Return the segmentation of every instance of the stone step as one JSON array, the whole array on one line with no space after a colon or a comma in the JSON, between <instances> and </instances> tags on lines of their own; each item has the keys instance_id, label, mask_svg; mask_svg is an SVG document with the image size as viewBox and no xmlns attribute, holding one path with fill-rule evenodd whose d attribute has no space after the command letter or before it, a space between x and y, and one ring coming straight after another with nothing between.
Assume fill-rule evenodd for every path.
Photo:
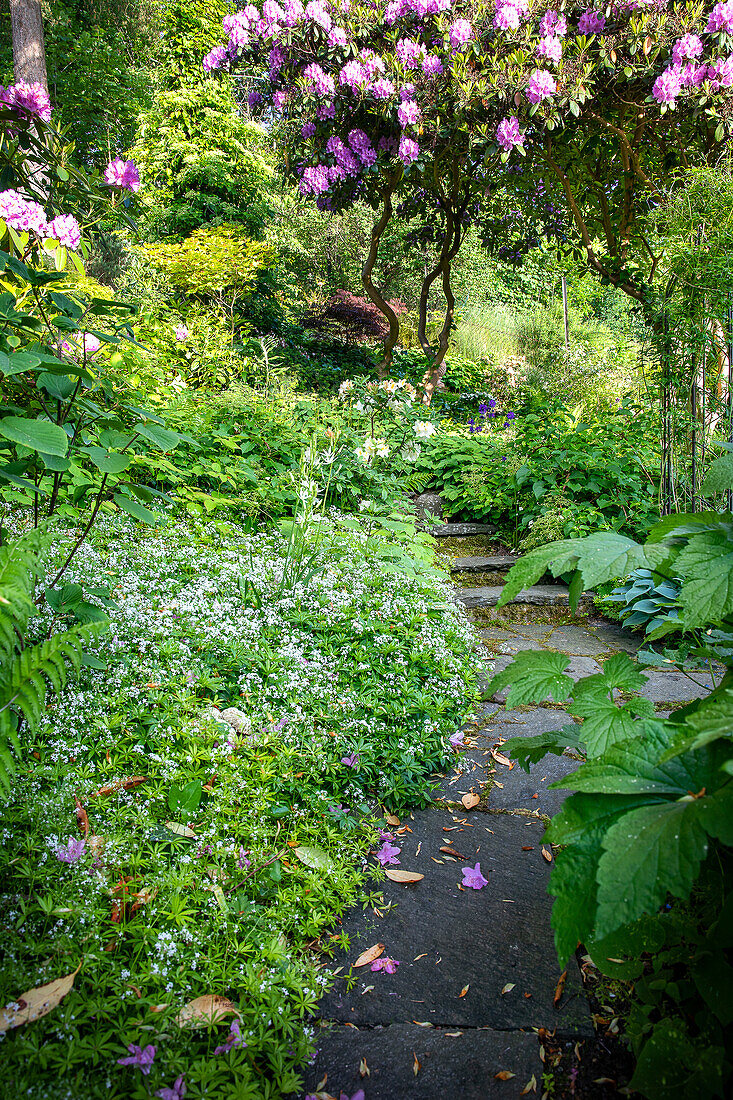
<instances>
[{"instance_id":1,"label":"stone step","mask_svg":"<svg viewBox=\"0 0 733 1100\"><path fill-rule=\"evenodd\" d=\"M348 951L337 950L333 967L341 968L333 986L319 1003L320 1018L359 1028L411 1023L417 1020L453 1030L484 1027L504 1031L545 1027L562 1036L590 1036L594 1031L575 958L570 961L563 996L556 1007L553 1000L561 970L554 948L550 923L551 900L546 890L550 869L540 850L545 826L539 817L479 812L452 814L436 807L416 812L404 821L411 831L397 832L394 843L400 847L400 869L424 874L423 879L409 886L386 880L379 885L386 901L378 916L373 910L352 909L344 915L341 931L349 935ZM384 944L384 955L401 963L395 973L372 972L368 965L355 971L351 965L364 950L377 943ZM481 890L461 889L463 866L473 868L477 861L489 884ZM440 851L442 847L452 847L454 855ZM501 993L509 982L514 988Z\"/></svg>"},{"instance_id":2,"label":"stone step","mask_svg":"<svg viewBox=\"0 0 733 1100\"><path fill-rule=\"evenodd\" d=\"M544 584L533 586L522 591L508 603L512 604L564 608L569 606L569 590L564 584ZM503 590L503 586L481 586L457 589L457 598L468 609L496 606ZM590 595L583 595L580 601L579 610L591 610L594 605Z\"/></svg>"},{"instance_id":3,"label":"stone step","mask_svg":"<svg viewBox=\"0 0 733 1100\"><path fill-rule=\"evenodd\" d=\"M530 1083L533 1076L540 1085L544 1068L539 1055L539 1041L533 1033L496 1031L491 1029L422 1028L412 1022L360 1030L354 1026L339 1025L318 1032L316 1038L318 1054L314 1063L305 1070L306 1094L313 1095L326 1074L325 1091L332 1095L352 1095L363 1089L368 1100L438 1100L459 1097L463 1100L506 1100ZM508 1094L506 1082L495 1075L512 1072L521 1089ZM361 1077L362 1059L370 1075ZM416 1018L420 1017L419 1005L415 1005Z\"/></svg>"},{"instance_id":4,"label":"stone step","mask_svg":"<svg viewBox=\"0 0 733 1100\"><path fill-rule=\"evenodd\" d=\"M486 535L494 535L498 532L496 526L488 524L449 522L429 528L429 533L436 538L467 537Z\"/></svg>"},{"instance_id":5,"label":"stone step","mask_svg":"<svg viewBox=\"0 0 733 1100\"><path fill-rule=\"evenodd\" d=\"M507 554L505 555L473 556L454 559L450 567L452 572L482 572L507 573L519 559L514 555Z\"/></svg>"}]
</instances>

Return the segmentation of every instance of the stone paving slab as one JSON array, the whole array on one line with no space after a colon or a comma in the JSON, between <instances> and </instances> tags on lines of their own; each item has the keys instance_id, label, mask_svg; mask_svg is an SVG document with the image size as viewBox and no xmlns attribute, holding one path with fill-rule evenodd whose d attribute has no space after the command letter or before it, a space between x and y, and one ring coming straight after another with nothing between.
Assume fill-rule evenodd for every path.
<instances>
[{"instance_id":1,"label":"stone paving slab","mask_svg":"<svg viewBox=\"0 0 733 1100\"><path fill-rule=\"evenodd\" d=\"M544 643L547 648L578 656L590 656L602 658L609 656L614 652L614 648L596 634L593 629L569 624L555 627L546 639Z\"/></svg>"},{"instance_id":2,"label":"stone paving slab","mask_svg":"<svg viewBox=\"0 0 733 1100\"><path fill-rule=\"evenodd\" d=\"M384 899L393 906L380 917L372 911L350 910L342 924L350 939L350 949L337 954L334 965L345 967L334 987L320 1002L321 1017L362 1026L422 1020L445 1026L491 1027L497 1030L538 1027L556 1028L560 1035L590 1035L593 1029L576 962L571 959L564 995L557 1009L552 1002L560 971L550 932L551 901L546 892L550 868L540 852L544 825L537 817L476 812L453 814L433 808L417 812L408 822L412 832L399 835L401 869L424 873L424 879L411 886L384 881ZM385 944L385 954L401 963L396 973L372 972L368 966L352 973L359 976L350 992L345 981L350 965L363 950L378 942ZM482 891L460 888L462 866L473 866L478 860L489 883ZM460 859L439 850L451 846ZM509 982L515 987L503 996L501 990Z\"/></svg>"},{"instance_id":3,"label":"stone paving slab","mask_svg":"<svg viewBox=\"0 0 733 1100\"><path fill-rule=\"evenodd\" d=\"M507 572L519 559L513 555L491 555L487 556L472 556L454 559L451 565L451 572Z\"/></svg>"},{"instance_id":4,"label":"stone paving slab","mask_svg":"<svg viewBox=\"0 0 733 1100\"><path fill-rule=\"evenodd\" d=\"M615 623L610 623L603 620L590 619L587 625L598 640L604 643L613 651L622 651L634 655L643 643L643 635L637 635Z\"/></svg>"},{"instance_id":5,"label":"stone paving slab","mask_svg":"<svg viewBox=\"0 0 733 1100\"><path fill-rule=\"evenodd\" d=\"M715 685L710 673L700 670L684 674L676 670L643 670L648 677L648 681L638 693L656 703L676 703L689 702L708 695Z\"/></svg>"},{"instance_id":6,"label":"stone paving slab","mask_svg":"<svg viewBox=\"0 0 733 1100\"><path fill-rule=\"evenodd\" d=\"M547 584L528 587L507 603L533 606L558 607L569 607L569 592L567 587L561 584ZM496 607L503 590L502 586L490 585L456 589L457 598L467 608ZM595 605L589 596L581 596L579 603L579 610L591 608Z\"/></svg>"},{"instance_id":7,"label":"stone paving slab","mask_svg":"<svg viewBox=\"0 0 733 1100\"><path fill-rule=\"evenodd\" d=\"M476 523L447 522L430 528L429 533L436 538L467 537L481 535L492 535L496 534L498 529L495 525Z\"/></svg>"},{"instance_id":8,"label":"stone paving slab","mask_svg":"<svg viewBox=\"0 0 733 1100\"><path fill-rule=\"evenodd\" d=\"M413 1024L395 1024L366 1030L338 1025L322 1033L317 1038L319 1053L314 1064L305 1072L306 1092L314 1092L327 1072L325 1090L338 1096L342 1090L350 1097L361 1088L368 1100L513 1100L534 1075L540 1087L543 1069L537 1037L531 1033L473 1029L462 1031L456 1028L422 1028ZM508 1082L497 1080L495 1075L503 1071L516 1075ZM361 1077L360 1070L362 1059L366 1059L369 1076ZM418 1073L414 1073L415 1057L419 1063Z\"/></svg>"}]
</instances>

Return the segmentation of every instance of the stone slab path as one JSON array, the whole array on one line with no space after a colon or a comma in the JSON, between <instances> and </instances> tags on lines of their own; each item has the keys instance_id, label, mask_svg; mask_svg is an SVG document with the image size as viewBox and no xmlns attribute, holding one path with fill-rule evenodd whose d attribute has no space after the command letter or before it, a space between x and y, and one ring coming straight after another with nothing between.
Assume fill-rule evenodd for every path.
<instances>
[{"instance_id":1,"label":"stone slab path","mask_svg":"<svg viewBox=\"0 0 733 1100\"><path fill-rule=\"evenodd\" d=\"M306 1093L348 1094L364 1089L365 1100L500 1100L543 1093L538 1028L581 1043L593 1035L592 1020L576 959L572 959L559 995L560 974L550 924L551 900L546 891L554 854L542 841L545 825L570 792L549 789L551 783L578 768L573 753L545 758L525 773L500 750L505 739L559 729L573 719L556 703L505 711L501 697L485 704L465 730L465 745L450 773L436 778L433 804L404 818L394 829L401 869L421 873L423 880L407 885L385 880L378 908L350 910L341 927L349 936L349 949L339 952L331 965L336 981L320 1003L318 1054L306 1071ZM599 662L617 651L634 652L641 639L596 617L559 622L542 620L543 607L527 607L526 622L477 621L477 635L487 648L486 679L521 650L547 648L568 654L574 678L600 670ZM655 670L643 692L661 712L710 691L710 676L702 672L689 675ZM352 966L360 954L374 944L384 944L384 955L401 963L394 974ZM489 885L478 891L462 887L461 871L478 863ZM468 812L460 801L465 794L478 794L480 801Z\"/></svg>"}]
</instances>

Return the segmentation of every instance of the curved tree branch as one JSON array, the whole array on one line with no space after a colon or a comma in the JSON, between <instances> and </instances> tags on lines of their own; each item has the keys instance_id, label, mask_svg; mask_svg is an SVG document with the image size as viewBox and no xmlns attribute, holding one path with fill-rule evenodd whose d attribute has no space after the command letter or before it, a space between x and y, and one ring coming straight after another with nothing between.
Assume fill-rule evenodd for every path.
<instances>
[{"instance_id":1,"label":"curved tree branch","mask_svg":"<svg viewBox=\"0 0 733 1100\"><path fill-rule=\"evenodd\" d=\"M380 216L372 228L369 251L362 270L362 283L367 296L386 318L389 325L389 331L384 340L384 354L378 370L380 381L391 365L393 351L399 337L399 321L395 311L373 282L372 276L376 262L381 238L393 214L392 187L389 183L383 191L383 207Z\"/></svg>"}]
</instances>

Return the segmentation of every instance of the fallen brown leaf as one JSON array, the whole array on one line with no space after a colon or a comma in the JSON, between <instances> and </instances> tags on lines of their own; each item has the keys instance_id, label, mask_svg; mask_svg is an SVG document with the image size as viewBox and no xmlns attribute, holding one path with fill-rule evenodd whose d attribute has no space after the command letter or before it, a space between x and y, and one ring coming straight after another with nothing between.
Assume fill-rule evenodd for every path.
<instances>
[{"instance_id":1,"label":"fallen brown leaf","mask_svg":"<svg viewBox=\"0 0 733 1100\"><path fill-rule=\"evenodd\" d=\"M413 961L417 961L422 958L427 956L427 953L422 953L415 957Z\"/></svg>"},{"instance_id":2,"label":"fallen brown leaf","mask_svg":"<svg viewBox=\"0 0 733 1100\"><path fill-rule=\"evenodd\" d=\"M364 966L376 960L384 952L385 946L383 943L377 943L361 953L353 965L356 968Z\"/></svg>"},{"instance_id":3,"label":"fallen brown leaf","mask_svg":"<svg viewBox=\"0 0 733 1100\"><path fill-rule=\"evenodd\" d=\"M492 750L491 754L494 760L503 765L510 768L513 766L513 762L507 757L501 753L496 750Z\"/></svg>"},{"instance_id":4,"label":"fallen brown leaf","mask_svg":"<svg viewBox=\"0 0 733 1100\"><path fill-rule=\"evenodd\" d=\"M389 879L395 882L407 884L418 882L424 878L424 874L399 869L387 868L385 872Z\"/></svg>"},{"instance_id":5,"label":"fallen brown leaf","mask_svg":"<svg viewBox=\"0 0 733 1100\"><path fill-rule=\"evenodd\" d=\"M89 819L87 813L77 795L74 795L74 799L77 822L81 833L83 837L87 837L90 829Z\"/></svg>"},{"instance_id":6,"label":"fallen brown leaf","mask_svg":"<svg viewBox=\"0 0 733 1100\"><path fill-rule=\"evenodd\" d=\"M127 779L116 780L111 784L102 787L96 792L89 797L107 796L116 793L121 790L129 790L147 781L149 777L145 776L134 776Z\"/></svg>"},{"instance_id":7,"label":"fallen brown leaf","mask_svg":"<svg viewBox=\"0 0 733 1100\"><path fill-rule=\"evenodd\" d=\"M218 1023L230 1015L240 1016L239 1010L228 998L215 994L206 994L193 999L182 1007L176 1017L176 1022L180 1028L192 1028L203 1027L209 1024Z\"/></svg>"},{"instance_id":8,"label":"fallen brown leaf","mask_svg":"<svg viewBox=\"0 0 733 1100\"><path fill-rule=\"evenodd\" d=\"M454 1031L452 1032L445 1032L444 1035L446 1037L459 1037L463 1035L463 1031Z\"/></svg>"},{"instance_id":9,"label":"fallen brown leaf","mask_svg":"<svg viewBox=\"0 0 733 1100\"><path fill-rule=\"evenodd\" d=\"M560 976L556 986L553 998L553 1006L558 1007L563 993L568 971L565 969Z\"/></svg>"},{"instance_id":10,"label":"fallen brown leaf","mask_svg":"<svg viewBox=\"0 0 733 1100\"><path fill-rule=\"evenodd\" d=\"M459 999L465 997L469 990L470 986L468 983L467 986L466 984L458 995Z\"/></svg>"},{"instance_id":11,"label":"fallen brown leaf","mask_svg":"<svg viewBox=\"0 0 733 1100\"><path fill-rule=\"evenodd\" d=\"M416 1077L421 1067L421 1065L417 1057L416 1052L413 1051L413 1059L414 1057L413 1066L413 1073Z\"/></svg>"},{"instance_id":12,"label":"fallen brown leaf","mask_svg":"<svg viewBox=\"0 0 733 1100\"><path fill-rule=\"evenodd\" d=\"M480 795L473 793L466 794L462 797L461 801L464 807L468 810L470 810L480 803Z\"/></svg>"},{"instance_id":13,"label":"fallen brown leaf","mask_svg":"<svg viewBox=\"0 0 733 1100\"><path fill-rule=\"evenodd\" d=\"M414 1020L412 1022L418 1026L422 1027L431 1028L434 1026L431 1022Z\"/></svg>"},{"instance_id":14,"label":"fallen brown leaf","mask_svg":"<svg viewBox=\"0 0 733 1100\"><path fill-rule=\"evenodd\" d=\"M522 851L530 851L534 850L534 846L522 846Z\"/></svg>"},{"instance_id":15,"label":"fallen brown leaf","mask_svg":"<svg viewBox=\"0 0 733 1100\"><path fill-rule=\"evenodd\" d=\"M501 990L501 995L504 995L514 989L516 983L506 983Z\"/></svg>"},{"instance_id":16,"label":"fallen brown leaf","mask_svg":"<svg viewBox=\"0 0 733 1100\"><path fill-rule=\"evenodd\" d=\"M17 1027L45 1016L55 1008L72 989L75 977L81 967L81 961L76 969L68 975L27 991L16 998L11 1005L0 1010L0 1032Z\"/></svg>"},{"instance_id":17,"label":"fallen brown leaf","mask_svg":"<svg viewBox=\"0 0 733 1100\"><path fill-rule=\"evenodd\" d=\"M542 857L549 863L551 863L553 859L553 855L551 849L543 845L542 848Z\"/></svg>"},{"instance_id":18,"label":"fallen brown leaf","mask_svg":"<svg viewBox=\"0 0 733 1100\"><path fill-rule=\"evenodd\" d=\"M365 1057L360 1060L359 1071L360 1075L362 1078L370 1076L370 1071Z\"/></svg>"},{"instance_id":19,"label":"fallen brown leaf","mask_svg":"<svg viewBox=\"0 0 733 1100\"><path fill-rule=\"evenodd\" d=\"M537 1081L534 1073L529 1080L520 1094L519 1093L520 1097L527 1095L531 1092L537 1093Z\"/></svg>"},{"instance_id":20,"label":"fallen brown leaf","mask_svg":"<svg viewBox=\"0 0 733 1100\"><path fill-rule=\"evenodd\" d=\"M390 814L386 816L386 822L390 825L394 827L400 827L400 819L396 815Z\"/></svg>"},{"instance_id":21,"label":"fallen brown leaf","mask_svg":"<svg viewBox=\"0 0 733 1100\"><path fill-rule=\"evenodd\" d=\"M441 846L439 850L442 852L455 857L462 860L466 858L452 848L448 846Z\"/></svg>"},{"instance_id":22,"label":"fallen brown leaf","mask_svg":"<svg viewBox=\"0 0 733 1100\"><path fill-rule=\"evenodd\" d=\"M507 1070L503 1070L495 1074L494 1077L499 1080L504 1081L510 1080L516 1076L515 1074Z\"/></svg>"}]
</instances>

